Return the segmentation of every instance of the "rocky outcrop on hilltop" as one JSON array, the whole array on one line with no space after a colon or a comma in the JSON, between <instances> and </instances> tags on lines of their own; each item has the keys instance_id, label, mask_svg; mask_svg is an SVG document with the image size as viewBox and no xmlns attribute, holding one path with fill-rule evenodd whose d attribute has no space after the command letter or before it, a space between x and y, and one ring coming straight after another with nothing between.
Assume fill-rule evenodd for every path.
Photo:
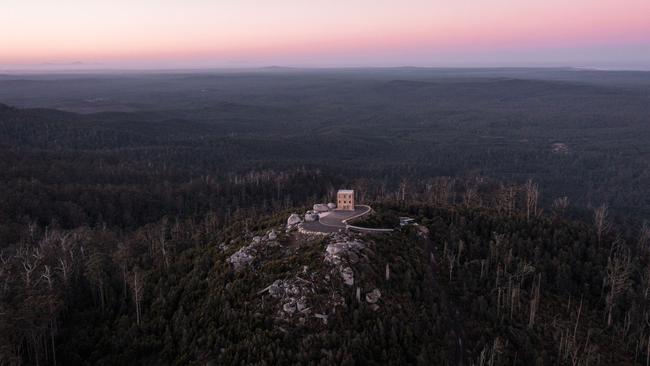
<instances>
[{"instance_id":1,"label":"rocky outcrop on hilltop","mask_svg":"<svg viewBox=\"0 0 650 366\"><path fill-rule=\"evenodd\" d=\"M328 245L326 249L325 261L333 265L335 272L337 272L343 280L345 285L350 286L354 286L354 272L351 267L358 262L362 250L367 246L363 242L345 237L334 237L335 242Z\"/></svg>"},{"instance_id":2,"label":"rocky outcrop on hilltop","mask_svg":"<svg viewBox=\"0 0 650 366\"><path fill-rule=\"evenodd\" d=\"M237 271L241 270L255 260L258 255L267 248L279 245L277 241L278 236L275 230L271 230L262 236L254 236L248 245L242 247L228 258L228 262L232 264L234 269Z\"/></svg>"},{"instance_id":3,"label":"rocky outcrop on hilltop","mask_svg":"<svg viewBox=\"0 0 650 366\"><path fill-rule=\"evenodd\" d=\"M330 209L328 205L326 204L314 204L313 206L313 210L317 212L328 212Z\"/></svg>"},{"instance_id":4,"label":"rocky outcrop on hilltop","mask_svg":"<svg viewBox=\"0 0 650 366\"><path fill-rule=\"evenodd\" d=\"M280 235L271 229L264 235L253 237L248 244L243 246L227 258L237 273L249 269L264 277L266 282L256 293L256 303L262 313L270 312L275 320L300 326L308 324L317 325L327 324L337 312L346 311L349 307L345 297L353 298L355 292L362 291L355 274L361 264L369 265L372 242L355 234L336 233L323 237L315 237L294 232ZM375 310L379 308L381 294L374 284L364 283L362 287L366 289L363 293L365 297L357 297L357 302ZM280 264L285 270L277 275L268 276L266 272L274 270ZM302 262L302 257L310 259Z\"/></svg>"},{"instance_id":5,"label":"rocky outcrop on hilltop","mask_svg":"<svg viewBox=\"0 0 650 366\"><path fill-rule=\"evenodd\" d=\"M287 220L287 229L290 229L296 226L302 222L302 217L301 219L300 215L293 213L295 214L291 214Z\"/></svg>"},{"instance_id":6,"label":"rocky outcrop on hilltop","mask_svg":"<svg viewBox=\"0 0 650 366\"><path fill-rule=\"evenodd\" d=\"M305 222L311 222L316 221L320 218L319 217L318 213L312 211L308 211L305 215Z\"/></svg>"}]
</instances>

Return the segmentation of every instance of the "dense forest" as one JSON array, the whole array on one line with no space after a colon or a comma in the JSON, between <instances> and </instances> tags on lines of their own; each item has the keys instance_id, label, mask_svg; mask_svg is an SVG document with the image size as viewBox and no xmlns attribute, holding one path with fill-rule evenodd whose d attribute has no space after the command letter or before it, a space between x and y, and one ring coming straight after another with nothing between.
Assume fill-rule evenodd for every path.
<instances>
[{"instance_id":1,"label":"dense forest","mask_svg":"<svg viewBox=\"0 0 650 366\"><path fill-rule=\"evenodd\" d=\"M646 73L584 72L569 70L422 70L416 69L317 71L273 70L246 73L0 76L0 174L0 364L74 365L79 364L321 364L578 365L647 364L650 357L649 289L650 231L650 76ZM344 233L314 237L286 228L287 216L334 199L337 188L354 188L358 202L370 204L375 212L365 222L377 227L400 216L414 217L417 223L383 235ZM231 260L242 253L254 253L242 267Z\"/></svg>"}]
</instances>

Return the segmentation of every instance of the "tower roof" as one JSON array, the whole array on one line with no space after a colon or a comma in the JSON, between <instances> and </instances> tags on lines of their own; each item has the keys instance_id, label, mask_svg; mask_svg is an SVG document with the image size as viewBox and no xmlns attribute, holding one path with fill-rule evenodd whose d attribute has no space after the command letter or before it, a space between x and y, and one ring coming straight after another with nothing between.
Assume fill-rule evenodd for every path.
<instances>
[{"instance_id":1,"label":"tower roof","mask_svg":"<svg viewBox=\"0 0 650 366\"><path fill-rule=\"evenodd\" d=\"M340 189L339 188L338 193L349 194L353 194L354 192L354 190L348 189Z\"/></svg>"}]
</instances>

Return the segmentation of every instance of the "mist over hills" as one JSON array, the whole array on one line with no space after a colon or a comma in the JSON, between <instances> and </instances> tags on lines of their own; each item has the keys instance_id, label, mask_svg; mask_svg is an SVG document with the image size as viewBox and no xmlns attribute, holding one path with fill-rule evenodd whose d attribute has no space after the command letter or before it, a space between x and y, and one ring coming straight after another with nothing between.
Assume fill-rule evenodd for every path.
<instances>
[{"instance_id":1,"label":"mist over hills","mask_svg":"<svg viewBox=\"0 0 650 366\"><path fill-rule=\"evenodd\" d=\"M421 176L481 174L519 182L533 177L555 195L568 195L584 208L607 200L614 209L647 212L647 199L637 187L647 187L647 177L650 100L650 73L579 71L567 69L491 69L481 70L400 68L352 70L288 70L232 74L169 74L35 76L0 80L0 101L18 107L44 107L70 111L14 110L10 126L5 118L5 144L20 145L18 129L30 127L30 134L21 134L41 149L56 145L58 149L93 148L111 149L138 144L174 148L187 145L220 162L226 149L237 151L237 167L246 168L260 164L291 166L310 165L379 176L404 174ZM565 155L552 151L557 142L569 148ZM63 135L72 128L79 139L69 142ZM52 125L47 134L63 134L59 139L45 137L43 127ZM623 188L631 195L639 191L638 198L612 193ZM172 152L159 159L176 160ZM616 175L606 173L614 163ZM89 143L85 136L92 133L94 142ZM392 167L384 172L382 163Z\"/></svg>"}]
</instances>

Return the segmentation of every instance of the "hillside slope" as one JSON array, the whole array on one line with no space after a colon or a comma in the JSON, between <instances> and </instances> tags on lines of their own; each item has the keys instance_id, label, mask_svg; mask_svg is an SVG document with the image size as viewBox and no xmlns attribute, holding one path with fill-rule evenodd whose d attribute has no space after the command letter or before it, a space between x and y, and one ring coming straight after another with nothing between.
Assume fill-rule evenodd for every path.
<instances>
[{"instance_id":1,"label":"hillside slope","mask_svg":"<svg viewBox=\"0 0 650 366\"><path fill-rule=\"evenodd\" d=\"M285 213L256 220L255 225L243 219L220 229L213 216L202 220L171 223L165 220L126 235L102 228L47 233L39 246L49 254L32 263L38 274L61 261L72 271L52 273L53 289L44 280L25 287L25 277L20 275L21 251L9 257L3 311L16 316L0 318L2 342L23 349L28 358L37 351L49 354L47 346L32 343L32 334L48 335L51 317L34 318L36 313L51 314L59 325L55 339L58 361L70 365L86 363L101 364L195 364L199 363L255 365L354 364L488 364L501 365L524 364L633 364L644 357L649 332L643 320L648 307L646 271L648 237L632 240L604 235L599 242L592 228L579 223L541 217L528 220L520 216L504 216L492 210L459 208L437 209L427 206L380 208L414 215L421 223L387 235L338 234L315 238L284 229ZM79 253L82 247L93 248L67 260L67 251ZM10 348L3 350L3 358L11 354Z\"/></svg>"}]
</instances>

